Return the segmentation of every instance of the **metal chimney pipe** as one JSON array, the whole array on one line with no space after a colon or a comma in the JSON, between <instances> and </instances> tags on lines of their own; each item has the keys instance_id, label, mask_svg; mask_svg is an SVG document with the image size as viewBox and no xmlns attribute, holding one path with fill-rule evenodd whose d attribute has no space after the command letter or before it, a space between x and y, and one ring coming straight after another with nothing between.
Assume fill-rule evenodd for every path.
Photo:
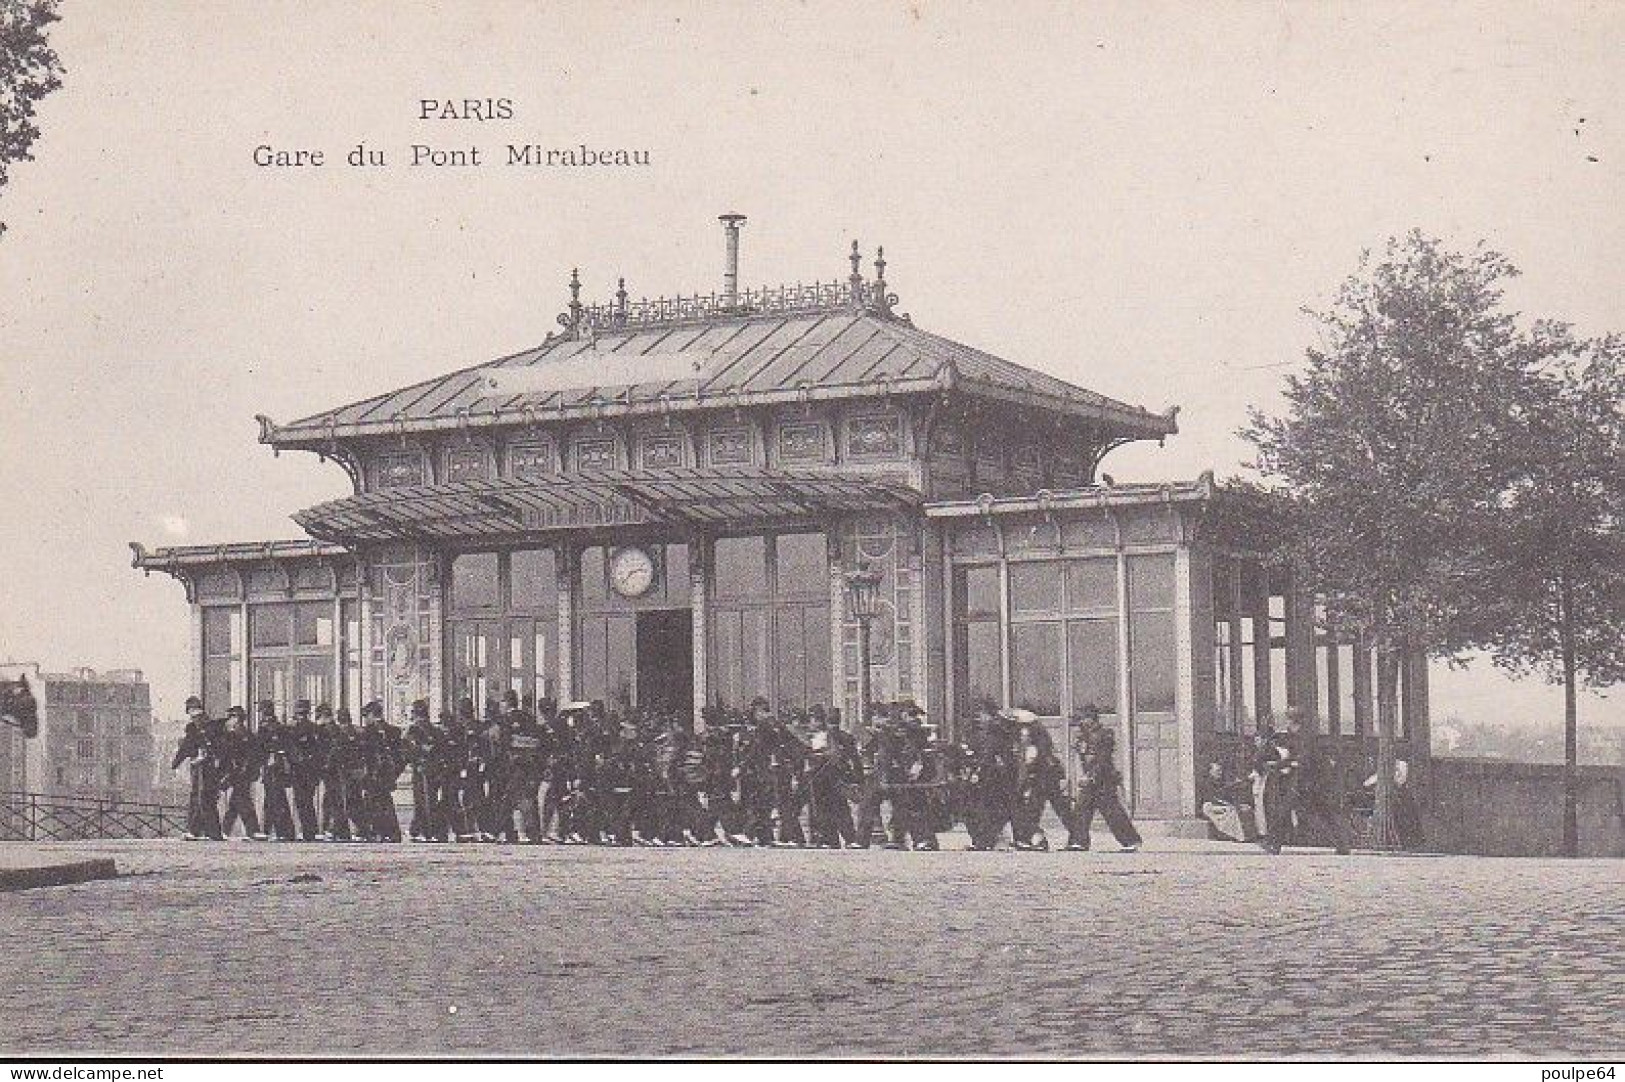
<instances>
[{"instance_id":1,"label":"metal chimney pipe","mask_svg":"<svg viewBox=\"0 0 1625 1082\"><path fill-rule=\"evenodd\" d=\"M739 241L741 228L746 219L745 214L729 213L718 217L724 226L726 241L726 253L723 286L723 298L725 307L733 308L738 302Z\"/></svg>"}]
</instances>

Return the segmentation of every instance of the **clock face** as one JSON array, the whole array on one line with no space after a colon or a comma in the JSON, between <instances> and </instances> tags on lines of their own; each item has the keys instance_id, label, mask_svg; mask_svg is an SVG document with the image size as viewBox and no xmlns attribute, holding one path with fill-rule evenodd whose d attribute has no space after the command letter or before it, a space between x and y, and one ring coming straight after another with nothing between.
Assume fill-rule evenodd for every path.
<instances>
[{"instance_id":1,"label":"clock face","mask_svg":"<svg viewBox=\"0 0 1625 1082\"><path fill-rule=\"evenodd\" d=\"M654 560L646 550L636 547L626 547L615 550L612 555L609 568L610 582L615 591L622 596L630 598L640 597L649 591L654 584L656 573Z\"/></svg>"}]
</instances>

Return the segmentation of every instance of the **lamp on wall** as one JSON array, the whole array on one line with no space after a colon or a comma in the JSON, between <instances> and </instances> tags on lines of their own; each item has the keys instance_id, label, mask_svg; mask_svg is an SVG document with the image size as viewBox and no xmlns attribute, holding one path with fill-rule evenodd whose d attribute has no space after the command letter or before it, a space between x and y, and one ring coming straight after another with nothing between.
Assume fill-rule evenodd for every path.
<instances>
[{"instance_id":1,"label":"lamp on wall","mask_svg":"<svg viewBox=\"0 0 1625 1082\"><path fill-rule=\"evenodd\" d=\"M859 625L858 706L860 719L866 722L871 696L871 625L878 608L882 574L861 564L859 569L847 575L846 584L849 606Z\"/></svg>"}]
</instances>

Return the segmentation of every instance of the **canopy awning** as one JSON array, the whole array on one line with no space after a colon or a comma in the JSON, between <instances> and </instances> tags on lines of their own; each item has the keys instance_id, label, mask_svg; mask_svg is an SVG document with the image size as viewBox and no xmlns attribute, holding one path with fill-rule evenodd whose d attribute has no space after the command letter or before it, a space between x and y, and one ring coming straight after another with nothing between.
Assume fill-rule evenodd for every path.
<instances>
[{"instance_id":1,"label":"canopy awning","mask_svg":"<svg viewBox=\"0 0 1625 1082\"><path fill-rule=\"evenodd\" d=\"M536 480L496 479L378 490L324 503L295 514L294 518L312 537L347 544L395 540L435 541L513 538L539 532L650 524L704 527L755 521L816 518L836 513L909 509L920 505L923 495L900 480L830 472L747 469L712 470L688 467L653 471L585 471Z\"/></svg>"}]
</instances>

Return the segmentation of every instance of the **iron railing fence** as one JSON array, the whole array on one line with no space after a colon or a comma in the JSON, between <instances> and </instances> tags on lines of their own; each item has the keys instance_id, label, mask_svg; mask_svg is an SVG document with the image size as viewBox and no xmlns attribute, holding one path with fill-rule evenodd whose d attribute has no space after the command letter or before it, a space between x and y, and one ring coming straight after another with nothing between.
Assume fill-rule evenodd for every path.
<instances>
[{"instance_id":1,"label":"iron railing fence","mask_svg":"<svg viewBox=\"0 0 1625 1082\"><path fill-rule=\"evenodd\" d=\"M179 836L186 828L186 808L173 805L27 792L0 791L0 841L70 841L124 838L153 838Z\"/></svg>"}]
</instances>

